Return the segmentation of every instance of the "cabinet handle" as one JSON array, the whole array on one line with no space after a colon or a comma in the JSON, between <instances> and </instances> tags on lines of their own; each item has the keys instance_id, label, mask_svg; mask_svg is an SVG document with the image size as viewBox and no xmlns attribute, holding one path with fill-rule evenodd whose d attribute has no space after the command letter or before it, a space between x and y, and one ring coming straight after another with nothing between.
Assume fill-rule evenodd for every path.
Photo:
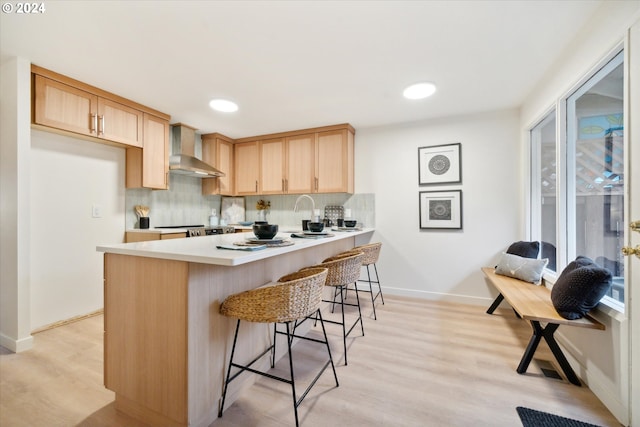
<instances>
[{"instance_id":1,"label":"cabinet handle","mask_svg":"<svg viewBox=\"0 0 640 427\"><path fill-rule=\"evenodd\" d=\"M100 116L99 115L98 128L98 135L102 134L103 136L105 132L105 122L104 115Z\"/></svg>"},{"instance_id":2,"label":"cabinet handle","mask_svg":"<svg viewBox=\"0 0 640 427\"><path fill-rule=\"evenodd\" d=\"M255 191L257 194L258 190L258 182L256 179L255 184Z\"/></svg>"},{"instance_id":3,"label":"cabinet handle","mask_svg":"<svg viewBox=\"0 0 640 427\"><path fill-rule=\"evenodd\" d=\"M280 188L282 188L282 192L285 192L286 190L285 183L285 179L282 179L282 185L281 183L282 187Z\"/></svg>"},{"instance_id":4,"label":"cabinet handle","mask_svg":"<svg viewBox=\"0 0 640 427\"><path fill-rule=\"evenodd\" d=\"M90 133L92 133L96 132L97 126L97 114L91 114L90 125Z\"/></svg>"},{"instance_id":5,"label":"cabinet handle","mask_svg":"<svg viewBox=\"0 0 640 427\"><path fill-rule=\"evenodd\" d=\"M318 191L318 179L316 176L315 181L315 191Z\"/></svg>"},{"instance_id":6,"label":"cabinet handle","mask_svg":"<svg viewBox=\"0 0 640 427\"><path fill-rule=\"evenodd\" d=\"M285 179L285 190L288 194L288 179Z\"/></svg>"}]
</instances>

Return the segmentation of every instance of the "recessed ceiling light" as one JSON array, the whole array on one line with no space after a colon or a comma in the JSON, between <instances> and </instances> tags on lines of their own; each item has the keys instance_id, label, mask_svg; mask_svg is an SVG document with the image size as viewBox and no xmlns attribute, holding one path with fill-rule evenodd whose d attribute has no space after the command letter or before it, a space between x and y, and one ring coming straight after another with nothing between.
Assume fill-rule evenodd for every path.
<instances>
[{"instance_id":1,"label":"recessed ceiling light","mask_svg":"<svg viewBox=\"0 0 640 427\"><path fill-rule=\"evenodd\" d=\"M209 104L211 108L217 111L224 112L234 112L238 110L238 105L231 101L223 99L213 99Z\"/></svg>"},{"instance_id":2,"label":"recessed ceiling light","mask_svg":"<svg viewBox=\"0 0 640 427\"><path fill-rule=\"evenodd\" d=\"M403 92L404 97L410 99L422 99L430 96L434 94L436 90L436 87L433 83L425 82L409 85Z\"/></svg>"}]
</instances>

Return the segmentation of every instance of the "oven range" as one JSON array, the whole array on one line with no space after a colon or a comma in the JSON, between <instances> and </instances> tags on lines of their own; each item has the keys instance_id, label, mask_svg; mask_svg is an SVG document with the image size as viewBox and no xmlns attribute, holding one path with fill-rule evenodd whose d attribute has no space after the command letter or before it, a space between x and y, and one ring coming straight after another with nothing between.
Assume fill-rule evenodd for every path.
<instances>
[{"instance_id":1,"label":"oven range","mask_svg":"<svg viewBox=\"0 0 640 427\"><path fill-rule=\"evenodd\" d=\"M187 237L194 237L210 235L223 234L234 233L236 228L229 226L217 226L213 227L202 225L188 225L166 226L154 227L160 229L187 229Z\"/></svg>"}]
</instances>

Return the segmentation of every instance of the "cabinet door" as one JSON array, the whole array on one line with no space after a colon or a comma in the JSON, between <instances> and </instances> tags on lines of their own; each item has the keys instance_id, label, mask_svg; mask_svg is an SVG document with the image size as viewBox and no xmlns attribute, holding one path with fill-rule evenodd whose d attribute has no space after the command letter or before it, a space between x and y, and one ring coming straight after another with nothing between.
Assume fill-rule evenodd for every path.
<instances>
[{"instance_id":1,"label":"cabinet door","mask_svg":"<svg viewBox=\"0 0 640 427\"><path fill-rule=\"evenodd\" d=\"M137 147L143 147L143 113L138 110L104 98L98 98L98 120L97 118L98 137L117 142Z\"/></svg>"},{"instance_id":2,"label":"cabinet door","mask_svg":"<svg viewBox=\"0 0 640 427\"><path fill-rule=\"evenodd\" d=\"M34 123L90 136L97 136L97 96L65 84L35 74L35 106Z\"/></svg>"},{"instance_id":3,"label":"cabinet door","mask_svg":"<svg viewBox=\"0 0 640 427\"><path fill-rule=\"evenodd\" d=\"M217 158L216 167L226 174L224 175L226 176L218 178L219 194L224 195L234 195L234 147L232 143L219 139L217 147Z\"/></svg>"},{"instance_id":4,"label":"cabinet door","mask_svg":"<svg viewBox=\"0 0 640 427\"><path fill-rule=\"evenodd\" d=\"M310 193L313 191L314 177L314 158L315 134L308 134L286 138L286 163L285 186L285 192L289 194L297 194Z\"/></svg>"},{"instance_id":5,"label":"cabinet door","mask_svg":"<svg viewBox=\"0 0 640 427\"><path fill-rule=\"evenodd\" d=\"M225 173L224 177L202 179L202 195L233 195L234 173L234 154L233 143L219 137L207 139L203 136L202 143L202 160L212 165L221 171Z\"/></svg>"},{"instance_id":6,"label":"cabinet door","mask_svg":"<svg viewBox=\"0 0 640 427\"><path fill-rule=\"evenodd\" d=\"M335 131L319 132L317 135L316 152L316 175L315 192L320 193L345 192L353 192L353 137L351 133L346 130L339 130Z\"/></svg>"},{"instance_id":7,"label":"cabinet door","mask_svg":"<svg viewBox=\"0 0 640 427\"><path fill-rule=\"evenodd\" d=\"M278 139L265 140L260 142L260 171L259 190L260 194L283 194L285 186L284 178L285 164L285 142L284 138L276 138Z\"/></svg>"},{"instance_id":8,"label":"cabinet door","mask_svg":"<svg viewBox=\"0 0 640 427\"><path fill-rule=\"evenodd\" d=\"M125 243L138 242L147 241L160 240L161 238L161 233L145 232L133 232L125 232Z\"/></svg>"},{"instance_id":9,"label":"cabinet door","mask_svg":"<svg viewBox=\"0 0 640 427\"><path fill-rule=\"evenodd\" d=\"M168 161L169 131L169 122L165 120L146 113L144 113L144 142L142 152L142 184L144 188L161 189L168 189L168 181L167 177L169 168Z\"/></svg>"},{"instance_id":10,"label":"cabinet door","mask_svg":"<svg viewBox=\"0 0 640 427\"><path fill-rule=\"evenodd\" d=\"M259 166L260 166L259 145L257 141L242 143L235 145L235 191L237 195L254 195L258 194Z\"/></svg>"}]
</instances>

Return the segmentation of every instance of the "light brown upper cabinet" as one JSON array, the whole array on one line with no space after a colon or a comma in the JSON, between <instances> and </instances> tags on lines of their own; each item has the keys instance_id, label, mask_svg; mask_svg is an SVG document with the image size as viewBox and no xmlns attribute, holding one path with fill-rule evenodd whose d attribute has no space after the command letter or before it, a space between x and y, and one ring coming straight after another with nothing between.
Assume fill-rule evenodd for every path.
<instances>
[{"instance_id":1,"label":"light brown upper cabinet","mask_svg":"<svg viewBox=\"0 0 640 427\"><path fill-rule=\"evenodd\" d=\"M143 112L111 100L106 99L74 87L39 75L35 75L35 112L34 123L59 129L133 146L142 147L143 123Z\"/></svg>"},{"instance_id":2,"label":"light brown upper cabinet","mask_svg":"<svg viewBox=\"0 0 640 427\"><path fill-rule=\"evenodd\" d=\"M144 148L128 147L126 154L126 169L125 184L127 188L137 188L168 189L168 167L169 121L144 113Z\"/></svg>"},{"instance_id":3,"label":"light brown upper cabinet","mask_svg":"<svg viewBox=\"0 0 640 427\"><path fill-rule=\"evenodd\" d=\"M91 136L97 136L97 124L94 119L97 118L97 96L76 88L38 75L34 75L35 87L34 93L35 101L34 115L33 119L34 123L54 128Z\"/></svg>"},{"instance_id":4,"label":"light brown upper cabinet","mask_svg":"<svg viewBox=\"0 0 640 427\"><path fill-rule=\"evenodd\" d=\"M260 171L259 194L293 194L308 193L313 191L314 175L314 156L315 134L300 135L270 139L260 141Z\"/></svg>"},{"instance_id":5,"label":"light brown upper cabinet","mask_svg":"<svg viewBox=\"0 0 640 427\"><path fill-rule=\"evenodd\" d=\"M300 194L313 192L314 176L314 152L316 137L313 133L286 137L286 166L285 189L287 194Z\"/></svg>"},{"instance_id":6,"label":"light brown upper cabinet","mask_svg":"<svg viewBox=\"0 0 640 427\"><path fill-rule=\"evenodd\" d=\"M145 123L143 117L144 113L135 109L104 98L98 97L97 130L98 137L132 146L143 147L143 135Z\"/></svg>"},{"instance_id":7,"label":"light brown upper cabinet","mask_svg":"<svg viewBox=\"0 0 640 427\"><path fill-rule=\"evenodd\" d=\"M244 182L247 192L241 192L240 187L235 190L237 195L262 194L345 193L353 193L354 147L354 130L349 124L345 124L239 139L236 145L236 155L241 144L258 144L251 149L259 151L259 167L256 179L256 165L236 157L236 183ZM244 153L247 158L253 154Z\"/></svg>"},{"instance_id":8,"label":"light brown upper cabinet","mask_svg":"<svg viewBox=\"0 0 640 427\"><path fill-rule=\"evenodd\" d=\"M259 186L258 190L259 194L285 194L285 147L286 143L284 138L276 138L260 141L259 144L260 168L259 177Z\"/></svg>"},{"instance_id":9,"label":"light brown upper cabinet","mask_svg":"<svg viewBox=\"0 0 640 427\"><path fill-rule=\"evenodd\" d=\"M315 134L301 135L264 140L260 141L260 171L259 194L295 194L312 192L314 179L313 166L315 139Z\"/></svg>"},{"instance_id":10,"label":"light brown upper cabinet","mask_svg":"<svg viewBox=\"0 0 640 427\"><path fill-rule=\"evenodd\" d=\"M202 195L225 195L229 196L234 195L234 147L233 140L219 133L212 134L204 134L201 136L202 142L202 160L207 163L215 167L219 170L225 173L224 177L202 179Z\"/></svg>"},{"instance_id":11,"label":"light brown upper cabinet","mask_svg":"<svg viewBox=\"0 0 640 427\"><path fill-rule=\"evenodd\" d=\"M235 165L235 194L240 196L245 195L258 195L259 168L260 162L259 141L251 141L253 142L236 143L234 147Z\"/></svg>"},{"instance_id":12,"label":"light brown upper cabinet","mask_svg":"<svg viewBox=\"0 0 640 427\"><path fill-rule=\"evenodd\" d=\"M339 192L350 193L354 193L354 132L350 129L346 128L320 132L317 133L315 157L315 179L314 192L319 193L334 193Z\"/></svg>"},{"instance_id":13,"label":"light brown upper cabinet","mask_svg":"<svg viewBox=\"0 0 640 427\"><path fill-rule=\"evenodd\" d=\"M144 144L142 152L142 183L141 187L157 189L168 189L169 156L169 121L156 117L148 113L144 113Z\"/></svg>"},{"instance_id":14,"label":"light brown upper cabinet","mask_svg":"<svg viewBox=\"0 0 640 427\"><path fill-rule=\"evenodd\" d=\"M41 129L70 135L98 142L118 145L127 148L126 169L126 188L142 187L156 189L168 189L168 149L170 116L103 90L32 64L31 68L33 79L33 126Z\"/></svg>"}]
</instances>

